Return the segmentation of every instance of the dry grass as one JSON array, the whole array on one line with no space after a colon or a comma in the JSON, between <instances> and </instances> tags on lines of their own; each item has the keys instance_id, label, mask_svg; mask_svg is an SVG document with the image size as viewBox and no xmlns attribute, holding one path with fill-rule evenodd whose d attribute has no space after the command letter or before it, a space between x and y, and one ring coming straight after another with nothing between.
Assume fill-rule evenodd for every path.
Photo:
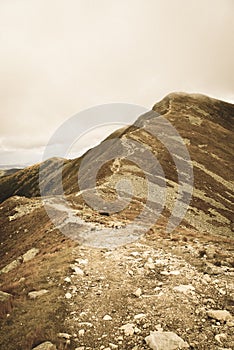
<instances>
[{"instance_id":1,"label":"dry grass","mask_svg":"<svg viewBox=\"0 0 234 350\"><path fill-rule=\"evenodd\" d=\"M0 350L31 350L32 348L45 341L50 341L54 343L59 350L66 350L66 345L58 337L58 332L64 332L64 320L66 316L66 310L63 297L64 293L61 285L71 262L71 251L75 244L55 230L49 233L41 229L41 225L49 228L50 222L47 223L48 218L43 214L41 210L37 210L37 215L34 220L30 220L30 214L23 218L16 224L25 228L25 220L27 220L27 232L19 233L15 239L13 234L11 239L7 238L3 230L3 237L6 237L5 242L1 251L1 266L5 266L6 264L25 252L32 247L36 246L40 249L40 253L33 259L26 263L22 263L20 266L6 274L0 274L0 290L7 292L13 295L13 299L0 305L1 326L0 329ZM32 290L48 289L48 293L37 299L33 300L29 299L28 294ZM12 233L15 229L14 224L12 221ZM10 255L5 253L10 251ZM4 221L2 227L4 230Z\"/></svg>"},{"instance_id":2,"label":"dry grass","mask_svg":"<svg viewBox=\"0 0 234 350\"><path fill-rule=\"evenodd\" d=\"M0 302L0 319L6 316L6 314L9 314L12 310L13 305L12 300L13 299L8 299L10 300Z\"/></svg>"}]
</instances>

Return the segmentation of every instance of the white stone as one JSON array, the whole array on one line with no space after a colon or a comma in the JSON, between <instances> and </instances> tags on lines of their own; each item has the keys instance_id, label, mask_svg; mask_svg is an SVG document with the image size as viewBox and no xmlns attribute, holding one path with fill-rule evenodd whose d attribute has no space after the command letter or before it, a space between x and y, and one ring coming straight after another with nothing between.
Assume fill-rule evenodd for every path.
<instances>
[{"instance_id":1,"label":"white stone","mask_svg":"<svg viewBox=\"0 0 234 350\"><path fill-rule=\"evenodd\" d=\"M176 334L172 332L167 332L153 331L155 332L151 332L151 334L145 338L145 340L148 346L153 350L171 350L184 349L188 349L189 347L188 343L186 342Z\"/></svg>"},{"instance_id":2,"label":"white stone","mask_svg":"<svg viewBox=\"0 0 234 350\"><path fill-rule=\"evenodd\" d=\"M140 297L142 295L142 291L141 288L139 288L133 293L136 297Z\"/></svg>"},{"instance_id":3,"label":"white stone","mask_svg":"<svg viewBox=\"0 0 234 350\"><path fill-rule=\"evenodd\" d=\"M3 268L2 268L0 272L3 273L7 273L19 266L21 264L22 258L19 258L15 260L10 263Z\"/></svg>"},{"instance_id":4,"label":"white stone","mask_svg":"<svg viewBox=\"0 0 234 350\"><path fill-rule=\"evenodd\" d=\"M83 270L77 266L76 265L72 265L71 267L75 274L81 276L85 275L84 274Z\"/></svg>"},{"instance_id":5,"label":"white stone","mask_svg":"<svg viewBox=\"0 0 234 350\"><path fill-rule=\"evenodd\" d=\"M196 289L191 285L181 285L174 287L173 290L179 292L186 293L194 291Z\"/></svg>"},{"instance_id":6,"label":"white stone","mask_svg":"<svg viewBox=\"0 0 234 350\"><path fill-rule=\"evenodd\" d=\"M22 258L23 256L23 262L26 262L31 260L41 251L37 248L33 248L29 250L24 254L23 254Z\"/></svg>"},{"instance_id":7,"label":"white stone","mask_svg":"<svg viewBox=\"0 0 234 350\"><path fill-rule=\"evenodd\" d=\"M87 265L88 263L88 259L75 259L76 261L77 262L81 265Z\"/></svg>"},{"instance_id":8,"label":"white stone","mask_svg":"<svg viewBox=\"0 0 234 350\"><path fill-rule=\"evenodd\" d=\"M32 291L28 293L29 298L31 299L35 299L44 295L44 294L48 293L48 290L44 289L37 291Z\"/></svg>"},{"instance_id":9,"label":"white stone","mask_svg":"<svg viewBox=\"0 0 234 350\"><path fill-rule=\"evenodd\" d=\"M65 282L70 283L71 283L71 278L69 277L65 277L64 280Z\"/></svg>"},{"instance_id":10,"label":"white stone","mask_svg":"<svg viewBox=\"0 0 234 350\"><path fill-rule=\"evenodd\" d=\"M11 300L12 295L6 292L0 291L0 302L4 302L9 300L10 298Z\"/></svg>"},{"instance_id":11,"label":"white stone","mask_svg":"<svg viewBox=\"0 0 234 350\"><path fill-rule=\"evenodd\" d=\"M104 321L111 321L112 319L113 318L109 315L105 315L103 318Z\"/></svg>"},{"instance_id":12,"label":"white stone","mask_svg":"<svg viewBox=\"0 0 234 350\"><path fill-rule=\"evenodd\" d=\"M131 323L127 323L129 324L126 324L120 327L120 330L124 331L124 333L126 336L130 336L134 335L135 329L135 325Z\"/></svg>"},{"instance_id":13,"label":"white stone","mask_svg":"<svg viewBox=\"0 0 234 350\"><path fill-rule=\"evenodd\" d=\"M71 299L72 298L72 294L68 292L65 294L65 298L67 299Z\"/></svg>"},{"instance_id":14,"label":"white stone","mask_svg":"<svg viewBox=\"0 0 234 350\"><path fill-rule=\"evenodd\" d=\"M134 319L140 319L146 317L146 314L142 313L136 315L135 314Z\"/></svg>"},{"instance_id":15,"label":"white stone","mask_svg":"<svg viewBox=\"0 0 234 350\"><path fill-rule=\"evenodd\" d=\"M180 271L178 270L172 270L174 271L170 271L170 275L175 275L176 276L180 275Z\"/></svg>"},{"instance_id":16,"label":"white stone","mask_svg":"<svg viewBox=\"0 0 234 350\"><path fill-rule=\"evenodd\" d=\"M137 252L131 252L130 256L131 255L134 257L136 257L140 255L139 252L135 251Z\"/></svg>"},{"instance_id":17,"label":"white stone","mask_svg":"<svg viewBox=\"0 0 234 350\"><path fill-rule=\"evenodd\" d=\"M85 331L86 330L82 329L80 331L79 329L78 335L79 333L79 337L83 337L85 333Z\"/></svg>"},{"instance_id":18,"label":"white stone","mask_svg":"<svg viewBox=\"0 0 234 350\"><path fill-rule=\"evenodd\" d=\"M155 268L155 264L151 262L147 262L144 264L144 268L146 269L153 270Z\"/></svg>"},{"instance_id":19,"label":"white stone","mask_svg":"<svg viewBox=\"0 0 234 350\"><path fill-rule=\"evenodd\" d=\"M224 333L219 333L221 334L217 334L215 335L215 339L218 343L222 344L225 339L226 341L227 335Z\"/></svg>"},{"instance_id":20,"label":"white stone","mask_svg":"<svg viewBox=\"0 0 234 350\"><path fill-rule=\"evenodd\" d=\"M168 271L164 270L160 272L161 275L165 275L166 276L170 275L170 273Z\"/></svg>"},{"instance_id":21,"label":"white stone","mask_svg":"<svg viewBox=\"0 0 234 350\"><path fill-rule=\"evenodd\" d=\"M34 350L55 350L57 349L55 345L48 341L47 341L45 342L44 342L37 346L32 349Z\"/></svg>"},{"instance_id":22,"label":"white stone","mask_svg":"<svg viewBox=\"0 0 234 350\"><path fill-rule=\"evenodd\" d=\"M93 324L89 322L81 322L78 324L81 328L82 326L93 327Z\"/></svg>"},{"instance_id":23,"label":"white stone","mask_svg":"<svg viewBox=\"0 0 234 350\"><path fill-rule=\"evenodd\" d=\"M211 318L215 319L219 321L231 321L233 318L231 314L226 310L209 310L207 313L207 315Z\"/></svg>"}]
</instances>

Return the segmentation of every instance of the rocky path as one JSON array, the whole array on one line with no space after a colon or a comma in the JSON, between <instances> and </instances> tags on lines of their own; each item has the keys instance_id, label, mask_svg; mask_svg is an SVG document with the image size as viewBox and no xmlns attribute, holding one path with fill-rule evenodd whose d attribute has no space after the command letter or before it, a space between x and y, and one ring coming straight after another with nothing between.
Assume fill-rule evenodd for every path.
<instances>
[{"instance_id":1,"label":"rocky path","mask_svg":"<svg viewBox=\"0 0 234 350\"><path fill-rule=\"evenodd\" d=\"M73 250L73 259L70 266L70 270L64 278L64 297L67 307L67 317L65 323L66 331L62 336L70 349L83 350L99 349L106 350L112 349L139 350L147 349L166 350L171 350L180 348L221 350L234 348L234 285L233 281L234 269L231 263L232 253L227 251L226 258L222 260L221 264L217 264L217 258L219 254L219 247L205 244L196 239L188 243L181 241L175 243L172 239L158 239L154 241L145 239L114 250L80 247Z\"/></svg>"}]
</instances>

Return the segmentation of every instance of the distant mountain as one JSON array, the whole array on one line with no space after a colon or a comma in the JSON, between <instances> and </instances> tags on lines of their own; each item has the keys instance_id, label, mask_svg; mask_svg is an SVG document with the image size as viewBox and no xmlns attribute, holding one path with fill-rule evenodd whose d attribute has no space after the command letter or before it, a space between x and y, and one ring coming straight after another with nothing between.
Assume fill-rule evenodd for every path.
<instances>
[{"instance_id":1,"label":"distant mountain","mask_svg":"<svg viewBox=\"0 0 234 350\"><path fill-rule=\"evenodd\" d=\"M69 160L54 158L48 160L41 164L37 164L0 178L0 200L3 201L12 196L40 197L39 180L39 169L43 179L43 187L46 194L62 194L59 185L61 170L63 177L63 189L74 205L81 196L77 180L77 175L82 159L86 160L83 170L83 182L87 192L92 186L92 173L97 165L114 154L118 155L115 160L110 160L98 170L96 187L101 191L103 196L113 200L116 194L113 188L118 180L129 179L133 181L135 188L134 199L136 206L142 205L146 202L147 196L145 192L141 192L145 176L142 169L133 164L135 159L142 159L143 168L147 162L148 152L137 147L131 152L128 142L135 142L149 150L160 163L166 177L168 190L164 214L167 218L171 213L178 189L179 177L186 179L185 173L178 174L176 167L186 168L185 160L180 157L180 145L176 135L161 135L161 140L151 134L150 130L157 132L159 116L170 122L182 137L186 145L193 163L194 185L192 199L183 223L201 230L224 234L230 234L232 230L234 186L233 182L234 128L233 124L234 112L234 105L199 94L171 93L153 107L152 111L140 116L134 125L115 132L104 141L81 157L73 160ZM159 176L154 176L153 164L149 158L147 171L154 190L163 187ZM189 194L187 190L183 190L182 203ZM125 198L129 196L127 188L121 190L125 193ZM125 215L134 216L134 209ZM105 147L106 140L110 141L109 147ZM131 158L125 157L131 153ZM169 149L165 144L169 143ZM170 151L174 146L174 152Z\"/></svg>"}]
</instances>

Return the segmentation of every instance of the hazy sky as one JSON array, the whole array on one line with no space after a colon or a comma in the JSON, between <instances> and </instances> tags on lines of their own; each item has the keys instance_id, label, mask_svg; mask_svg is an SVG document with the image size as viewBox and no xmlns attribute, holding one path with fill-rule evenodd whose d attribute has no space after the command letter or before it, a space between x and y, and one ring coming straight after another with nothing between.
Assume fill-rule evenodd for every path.
<instances>
[{"instance_id":1,"label":"hazy sky","mask_svg":"<svg viewBox=\"0 0 234 350\"><path fill-rule=\"evenodd\" d=\"M80 111L95 105L113 102L123 102L136 104L151 108L154 103L170 92L175 91L200 92L225 100L234 101L234 0L97 0L0 0L0 110L1 125L0 148L0 164L21 163L30 163L39 161L46 143L54 132L66 119ZM111 129L104 128L91 138L95 142ZM86 125L86 120L81 120L82 126ZM130 121L126 114L126 123Z\"/></svg>"}]
</instances>

